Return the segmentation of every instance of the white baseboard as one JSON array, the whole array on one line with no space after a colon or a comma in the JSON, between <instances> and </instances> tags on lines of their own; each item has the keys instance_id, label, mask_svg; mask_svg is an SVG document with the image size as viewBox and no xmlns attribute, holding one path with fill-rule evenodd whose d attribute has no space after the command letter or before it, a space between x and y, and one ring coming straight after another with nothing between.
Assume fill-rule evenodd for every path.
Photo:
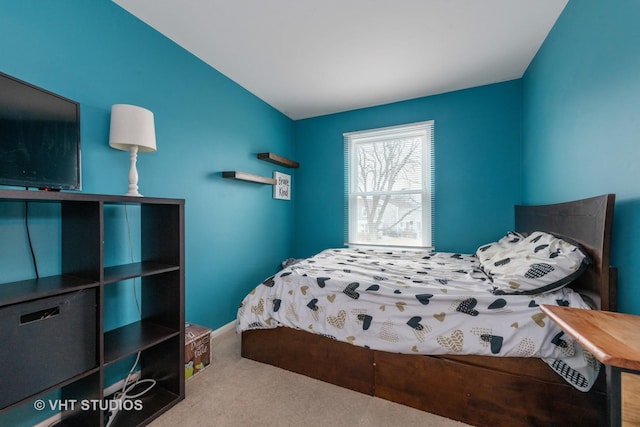
<instances>
[{"instance_id":1,"label":"white baseboard","mask_svg":"<svg viewBox=\"0 0 640 427\"><path fill-rule=\"evenodd\" d=\"M213 339L231 330L235 330L236 321L235 320L230 322L215 330L212 330L211 335L211 339Z\"/></svg>"}]
</instances>

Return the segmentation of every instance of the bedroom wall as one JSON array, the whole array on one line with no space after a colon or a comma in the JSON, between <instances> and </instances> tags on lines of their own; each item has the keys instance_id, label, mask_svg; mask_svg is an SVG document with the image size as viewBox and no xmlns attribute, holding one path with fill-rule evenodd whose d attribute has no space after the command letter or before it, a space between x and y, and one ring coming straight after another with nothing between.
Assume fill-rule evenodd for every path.
<instances>
[{"instance_id":1,"label":"bedroom wall","mask_svg":"<svg viewBox=\"0 0 640 427\"><path fill-rule=\"evenodd\" d=\"M0 71L77 101L81 104L83 193L122 194L126 192L129 163L128 153L108 148L108 133L111 104L130 103L148 108L155 113L158 152L139 154L140 192L146 196L186 198L186 316L189 321L217 328L233 320L239 303L244 295L278 267L281 260L290 256L294 201L273 200L271 186L221 179L221 170L239 170L269 176L280 167L256 159L257 152L272 151L287 157L293 157L293 126L292 121L220 73L108 0L65 0L64 8L57 2L27 0L18 2L3 1L0 21ZM0 240L13 237L16 245L0 254L0 283L32 271L22 221L0 221ZM59 267L59 258L51 250L59 236L53 226L34 232L36 251L40 253L41 275L54 274ZM114 303L106 324L111 327L127 320L132 311L130 303ZM127 262L129 254L126 250L109 252L107 263ZM124 284L122 290L114 286L110 297L131 295L130 287ZM113 213L116 222L124 222L121 210ZM126 243L126 234L119 237ZM14 215L20 219L22 210Z\"/></svg>"},{"instance_id":2,"label":"bedroom wall","mask_svg":"<svg viewBox=\"0 0 640 427\"><path fill-rule=\"evenodd\" d=\"M640 11L640 2L633 0L618 0L610 2L595 0L570 1L523 77L523 202L528 203L548 203L615 192L617 198L614 217L612 264L619 268L619 311L640 314L640 284L637 279L640 274L640 196L640 46L640 27L637 22Z\"/></svg>"},{"instance_id":3,"label":"bedroom wall","mask_svg":"<svg viewBox=\"0 0 640 427\"><path fill-rule=\"evenodd\" d=\"M295 121L296 159L302 164L296 175L296 220L294 236L294 253L297 258L309 256L326 248L343 246L344 166L343 133L428 120L435 120L435 193L434 243L437 251L473 253L479 245L494 240L513 227L513 207L520 199L520 181L521 82L516 80L507 82L390 104L303 120Z\"/></svg>"}]
</instances>

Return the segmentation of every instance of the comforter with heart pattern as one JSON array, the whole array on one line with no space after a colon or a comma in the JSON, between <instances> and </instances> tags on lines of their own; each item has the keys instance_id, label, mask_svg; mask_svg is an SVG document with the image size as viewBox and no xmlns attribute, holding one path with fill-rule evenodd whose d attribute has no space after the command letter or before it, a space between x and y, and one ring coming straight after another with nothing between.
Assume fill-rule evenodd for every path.
<instances>
[{"instance_id":1,"label":"comforter with heart pattern","mask_svg":"<svg viewBox=\"0 0 640 427\"><path fill-rule=\"evenodd\" d=\"M390 352L414 354L472 354L502 357L540 357L554 370L580 391L588 391L597 377L600 366L599 362L559 329L537 306L544 304L589 308L577 293L566 287L548 293L533 295L496 295L491 293L491 283L475 256L462 254L407 251L381 251L354 249L329 249L293 264L261 283L242 301L237 318L237 331L285 326L304 330L356 345Z\"/></svg>"}]
</instances>

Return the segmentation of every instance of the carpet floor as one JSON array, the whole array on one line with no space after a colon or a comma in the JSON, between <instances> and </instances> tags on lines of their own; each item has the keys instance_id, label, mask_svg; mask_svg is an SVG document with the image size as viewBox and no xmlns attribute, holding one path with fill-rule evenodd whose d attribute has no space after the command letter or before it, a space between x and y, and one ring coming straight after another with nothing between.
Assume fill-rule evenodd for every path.
<instances>
[{"instance_id":1,"label":"carpet floor","mask_svg":"<svg viewBox=\"0 0 640 427\"><path fill-rule=\"evenodd\" d=\"M387 427L398 426L461 427L465 424L326 383L268 365L242 358L240 354L240 336L233 331L228 331L216 337L212 342L212 362L207 368L186 382L186 399L153 422L151 427L198 426L224 427L231 426L291 427L312 426L334 427L348 426Z\"/></svg>"}]
</instances>

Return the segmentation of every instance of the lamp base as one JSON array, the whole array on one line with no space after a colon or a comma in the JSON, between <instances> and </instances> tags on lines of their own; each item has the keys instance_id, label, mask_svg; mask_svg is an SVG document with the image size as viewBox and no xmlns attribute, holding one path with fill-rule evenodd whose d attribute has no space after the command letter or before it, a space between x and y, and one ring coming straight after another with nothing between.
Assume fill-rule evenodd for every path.
<instances>
[{"instance_id":1,"label":"lamp base","mask_svg":"<svg viewBox=\"0 0 640 427\"><path fill-rule=\"evenodd\" d=\"M145 197L137 191L137 189L135 190L130 190L126 193L123 195L127 196L142 197Z\"/></svg>"},{"instance_id":2,"label":"lamp base","mask_svg":"<svg viewBox=\"0 0 640 427\"><path fill-rule=\"evenodd\" d=\"M128 188L128 192L124 196L144 197L138 191L138 174L136 166L137 161L137 157L138 147L134 145L129 148L130 159L129 182Z\"/></svg>"}]
</instances>

